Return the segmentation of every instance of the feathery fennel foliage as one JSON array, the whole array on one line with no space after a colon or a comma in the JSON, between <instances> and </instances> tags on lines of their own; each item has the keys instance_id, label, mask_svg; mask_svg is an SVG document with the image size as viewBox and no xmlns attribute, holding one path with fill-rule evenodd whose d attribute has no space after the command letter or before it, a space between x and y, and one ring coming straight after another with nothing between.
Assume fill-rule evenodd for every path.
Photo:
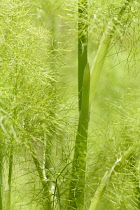
<instances>
[{"instance_id":1,"label":"feathery fennel foliage","mask_svg":"<svg viewBox=\"0 0 140 210\"><path fill-rule=\"evenodd\" d=\"M0 75L1 79L0 84L1 97L0 102L0 113L1 123L0 125L2 142L5 143L0 145L3 152L4 164L0 163L0 172L8 173L7 180L8 178L8 185L6 202L3 201L4 208L8 209L15 208L14 203L11 199L12 194L13 170L15 164L14 157L18 154L21 158L25 154L24 150L28 152L29 157L33 156L33 161L43 186L44 201L45 209L47 209L46 205L50 205L49 199L50 200L49 194L51 190L47 190L47 186L49 182L43 183L47 180L48 170L47 165L43 166L43 157L42 152L46 155L44 145L49 144L50 141L49 136L50 136L57 132L52 129L57 125L57 130L59 130L60 125L58 125L59 120L59 116L55 115L56 107L58 103L56 85L56 71L50 68L49 61L51 53L49 49L50 41L50 31L40 27L36 28L32 23L32 17L29 12L29 5L21 1L2 1L0 5L1 9L1 44L0 42L1 48L0 56L1 70ZM4 191L7 182L4 178L2 186ZM55 144L55 142L51 142L50 144ZM10 159L6 159L8 155ZM4 147L4 152L2 148L2 147ZM8 167L7 170L4 168Z\"/></svg>"},{"instance_id":2,"label":"feathery fennel foliage","mask_svg":"<svg viewBox=\"0 0 140 210\"><path fill-rule=\"evenodd\" d=\"M0 208L8 210L29 209L88 209L92 210L99 209L139 209L140 198L139 193L139 124L139 95L132 93L129 100L119 97L127 92L124 88L130 83L119 81L123 74L123 69L133 70L134 74L138 73L139 65L139 5L138 1L111 0L107 1L79 1L79 6L75 0L67 1L44 1L40 0L18 1L7 0L1 2L0 29L0 71L0 135L1 139L0 146ZM58 84L58 79L65 81L70 90L62 89ZM57 70L67 76L60 78L57 74ZM62 104L59 96L69 101ZM77 59L79 76L76 75ZM75 88L78 79L78 95ZM135 85L133 81L131 85L132 90ZM78 99L79 107L75 105ZM137 105L131 102L137 101ZM114 101L120 99L116 104ZM112 74L110 68L114 70ZM95 97L93 106L91 105ZM76 96L73 100L72 95ZM102 68L103 72L100 78Z\"/></svg>"}]
</instances>

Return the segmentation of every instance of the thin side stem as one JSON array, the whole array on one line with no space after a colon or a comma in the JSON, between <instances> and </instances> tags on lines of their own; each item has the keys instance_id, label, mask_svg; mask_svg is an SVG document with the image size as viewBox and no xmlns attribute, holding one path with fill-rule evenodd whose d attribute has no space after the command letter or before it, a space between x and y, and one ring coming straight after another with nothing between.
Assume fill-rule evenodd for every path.
<instances>
[{"instance_id":1,"label":"thin side stem","mask_svg":"<svg viewBox=\"0 0 140 210\"><path fill-rule=\"evenodd\" d=\"M51 210L52 208L52 204L50 200L52 199L50 199L52 195L50 194L49 187L49 181L45 175L44 177L44 171L43 171L44 169L42 168L40 163L35 153L35 152L32 147L30 143L29 145L30 149L33 160L36 167L36 169L38 173L40 180L42 184L43 190L43 195L45 200L44 205L44 209L46 210L50 209Z\"/></svg>"},{"instance_id":2,"label":"thin side stem","mask_svg":"<svg viewBox=\"0 0 140 210\"><path fill-rule=\"evenodd\" d=\"M101 199L103 194L104 194L107 184L109 181L111 177L114 173L114 172L119 170L119 169L130 156L131 154L135 152L136 149L140 146L140 142L138 141L130 147L122 156L122 157L116 160L116 161L110 170L110 171L105 172L105 174L103 178L94 195L93 199L89 208L89 210L97 210Z\"/></svg>"},{"instance_id":3,"label":"thin side stem","mask_svg":"<svg viewBox=\"0 0 140 210\"><path fill-rule=\"evenodd\" d=\"M85 177L86 169L86 165L87 143L88 134L89 114L89 109L95 94L95 90L98 82L105 59L108 50L112 35L115 30L114 21L110 21L105 32L103 36L94 61L93 66L91 70L91 77L90 75L89 68L87 64L87 38L88 40L87 32L88 30L87 25L87 1L79 0L79 6L78 13L79 17L78 28L78 83L79 115L79 119L75 145L74 152L74 156L72 168L72 174L69 191L70 189L68 204L68 210L76 209L80 210L84 210ZM99 191L103 192L106 181L106 175L102 182L103 183L100 187L96 194L100 195ZM125 9L128 4L127 1L122 7L119 14L118 13L119 19ZM86 16L83 16L84 13ZM84 23L83 21L84 18Z\"/></svg>"},{"instance_id":4,"label":"thin side stem","mask_svg":"<svg viewBox=\"0 0 140 210\"><path fill-rule=\"evenodd\" d=\"M95 95L95 92L97 84L98 84L101 73L104 63L109 46L111 39L110 31L111 33L112 29L112 27L110 30L110 22L108 28L104 33L103 36L97 51L96 56L94 60L93 65L91 69L91 81L90 85L91 83L90 90L90 97L89 101L90 107L92 103Z\"/></svg>"},{"instance_id":5,"label":"thin side stem","mask_svg":"<svg viewBox=\"0 0 140 210\"><path fill-rule=\"evenodd\" d=\"M12 177L13 167L14 151L14 139L17 139L16 133L14 129L13 125L11 125L11 133L12 133L10 145L9 163L8 182L8 186L7 203L7 210L10 210L11 208L11 195L12 189L11 191L12 185ZM17 75L13 80L14 80L14 87L13 92L14 98L13 96L14 104L16 104L17 100L18 90L18 73L19 75L18 68L18 64L16 59L16 62L15 75ZM13 109L13 122L16 118L17 116L17 112L16 105Z\"/></svg>"},{"instance_id":6,"label":"thin side stem","mask_svg":"<svg viewBox=\"0 0 140 210\"><path fill-rule=\"evenodd\" d=\"M95 58L93 62L93 65L91 69L91 79L90 96L90 103L89 101L90 107L92 103L95 95L96 87L98 83L101 73L104 63L106 56L111 40L112 36L115 31L117 25L116 21L115 23L113 18L108 24L106 28L107 28L104 33L102 37L102 39L98 48ZM117 16L117 18L120 22L122 17L122 16L126 9L133 0L127 0L122 6Z\"/></svg>"}]
</instances>

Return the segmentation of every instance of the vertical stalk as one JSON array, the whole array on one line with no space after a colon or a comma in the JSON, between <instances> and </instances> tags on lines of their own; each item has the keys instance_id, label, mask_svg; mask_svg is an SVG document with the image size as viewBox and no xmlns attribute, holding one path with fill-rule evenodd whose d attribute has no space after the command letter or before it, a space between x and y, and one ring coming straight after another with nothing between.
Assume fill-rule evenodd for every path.
<instances>
[{"instance_id":1,"label":"vertical stalk","mask_svg":"<svg viewBox=\"0 0 140 210\"><path fill-rule=\"evenodd\" d=\"M88 28L87 19L88 15L87 10L87 0L79 0L78 5L78 93L79 107L79 111L81 110L82 96L82 91L83 81L84 71L87 64L87 54L88 36Z\"/></svg>"},{"instance_id":2,"label":"vertical stalk","mask_svg":"<svg viewBox=\"0 0 140 210\"><path fill-rule=\"evenodd\" d=\"M8 179L8 187L7 202L7 210L11 210L11 195L12 189L11 191L12 187L12 180L13 168L14 152L14 139L17 139L16 133L13 126L11 126L11 131L12 137L11 135L11 140L10 144L11 142L10 149L9 160L9 164ZM15 120L15 115L16 111L14 108L14 118Z\"/></svg>"},{"instance_id":3,"label":"vertical stalk","mask_svg":"<svg viewBox=\"0 0 140 210\"><path fill-rule=\"evenodd\" d=\"M76 209L80 210L84 210L84 204L85 182L86 163L87 143L88 133L89 115L89 111L92 100L95 94L95 90L98 82L105 59L108 50L112 35L115 29L113 20L111 21L107 27L107 29L104 34L93 63L93 66L91 70L91 77L87 61L87 44L88 40L87 13L87 1L79 0L78 9L79 20L78 23L78 88L79 110L79 118L78 127L75 144L74 152L74 156L72 168L72 175L71 177L69 191L68 210ZM124 11L130 0L128 0L122 7L118 16L119 20ZM104 190L104 184L102 184L98 192ZM103 178L103 183L106 181L106 175L104 180ZM91 87L90 84L90 79L91 81Z\"/></svg>"},{"instance_id":4,"label":"vertical stalk","mask_svg":"<svg viewBox=\"0 0 140 210\"><path fill-rule=\"evenodd\" d=\"M80 113L78 127L76 138L74 154L74 158L72 168L72 177L70 183L69 201L68 205L68 209L70 210L74 209L83 210L84 208L84 202L85 184L85 180L86 164L87 144L88 131L89 115L89 98L90 78L90 74L88 64L85 70L83 79L82 98L81 111Z\"/></svg>"},{"instance_id":5,"label":"vertical stalk","mask_svg":"<svg viewBox=\"0 0 140 210\"><path fill-rule=\"evenodd\" d=\"M78 128L76 136L74 155L74 157L72 167L72 173L69 190L69 195L68 208L69 210L73 209L77 209L80 210L84 209L84 201L85 179L86 164L87 144L88 131L89 113L89 97L90 79L90 75L87 56L88 33L87 16L88 18L87 5L87 0L79 0L78 5L78 85L79 117Z\"/></svg>"},{"instance_id":6,"label":"vertical stalk","mask_svg":"<svg viewBox=\"0 0 140 210\"><path fill-rule=\"evenodd\" d=\"M47 186L45 190L46 195L49 195L48 200L48 209L50 210L57 207L60 208L58 200L56 196L56 192L55 191L56 187L54 182L52 181L53 179L51 172L50 173L52 166L51 160L52 160L55 147L52 146L55 144L54 140L56 128L55 129L55 125L50 125L52 126L48 128L50 132L49 134L44 136L44 167L44 176L47 177L48 180L52 180L47 183ZM56 32L57 21L54 15L52 14L50 17L50 22L52 42L50 48L51 53L50 64L50 68L54 70L52 71L55 71L55 76L54 81L51 82L52 87L53 88L49 90L50 97L53 93L54 95L53 100L52 105L53 103L53 109L51 108L49 112L50 116L54 117L55 118L56 107L55 105L57 104L56 81L56 77L57 77L55 61L57 44L56 39L57 30ZM55 95L54 93L55 91Z\"/></svg>"}]
</instances>

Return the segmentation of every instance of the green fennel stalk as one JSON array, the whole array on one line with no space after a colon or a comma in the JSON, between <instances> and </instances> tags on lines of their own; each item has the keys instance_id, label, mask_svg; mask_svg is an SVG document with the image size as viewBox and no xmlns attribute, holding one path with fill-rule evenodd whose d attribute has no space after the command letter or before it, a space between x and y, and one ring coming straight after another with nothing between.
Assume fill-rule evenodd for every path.
<instances>
[{"instance_id":1,"label":"green fennel stalk","mask_svg":"<svg viewBox=\"0 0 140 210\"><path fill-rule=\"evenodd\" d=\"M78 127L76 138L75 146L74 157L72 168L72 176L70 184L70 191L68 209L83 209L84 205L84 199L85 179L86 164L87 146L88 129L89 117L89 98L90 78L90 74L88 64L85 70L83 82L82 97L81 111L80 113Z\"/></svg>"},{"instance_id":2,"label":"green fennel stalk","mask_svg":"<svg viewBox=\"0 0 140 210\"><path fill-rule=\"evenodd\" d=\"M120 168L124 163L130 156L131 154L135 152L135 151L140 145L140 141L135 142L131 147L128 148L128 149L120 158L116 160L116 161L112 167L109 171L105 172L105 174L100 183L97 189L91 202L91 204L89 208L89 210L97 210L98 208L98 206L102 197L102 195L103 195L107 185L111 177L114 173L114 172L119 170Z\"/></svg>"},{"instance_id":3,"label":"green fennel stalk","mask_svg":"<svg viewBox=\"0 0 140 210\"><path fill-rule=\"evenodd\" d=\"M87 1L81 0L79 0L78 5L78 89L79 111L79 119L77 132L76 137L74 153L74 157L72 167L72 172L70 184L69 194L68 209L77 209L82 210L84 206L84 198L85 178L86 164L87 142L88 133L89 111L89 98L90 78L90 74L89 67L87 59L87 52L88 36L87 15Z\"/></svg>"},{"instance_id":4,"label":"green fennel stalk","mask_svg":"<svg viewBox=\"0 0 140 210\"><path fill-rule=\"evenodd\" d=\"M82 98L82 93L83 81L84 71L88 61L88 57L87 53L88 47L88 27L87 20L88 15L87 10L87 0L79 0L78 5L78 93L79 107L79 111L81 110Z\"/></svg>"},{"instance_id":5,"label":"green fennel stalk","mask_svg":"<svg viewBox=\"0 0 140 210\"><path fill-rule=\"evenodd\" d=\"M91 72L87 63L87 45L88 40L87 13L87 1L79 1L78 8L79 21L78 24L78 80L79 116L78 128L76 136L73 164L72 165L72 175L70 183L70 189L68 205L68 209L70 210L74 209L83 210L84 208L85 179L86 173L86 166L87 144L88 133L89 115L90 107L94 97L96 88L100 77L101 72L109 46L111 41L112 35L115 30L115 24L113 19L108 24L106 31L104 33L92 66ZM95 197L101 197L102 191L103 193L105 183L108 176L106 174L102 181L100 186L95 195ZM129 0L122 6L118 15L118 21L120 19L127 6L128 6ZM86 14L86 17L83 23L83 14ZM97 203L95 198L95 205L99 204ZM84 30L81 32L82 27Z\"/></svg>"}]
</instances>

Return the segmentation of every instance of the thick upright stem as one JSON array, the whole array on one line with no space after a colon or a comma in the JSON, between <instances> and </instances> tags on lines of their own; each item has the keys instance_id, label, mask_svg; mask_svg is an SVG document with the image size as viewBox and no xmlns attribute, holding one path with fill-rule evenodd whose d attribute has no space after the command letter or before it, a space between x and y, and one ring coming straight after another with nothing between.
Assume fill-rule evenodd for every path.
<instances>
[{"instance_id":1,"label":"thick upright stem","mask_svg":"<svg viewBox=\"0 0 140 210\"><path fill-rule=\"evenodd\" d=\"M87 54L88 34L88 30L87 19L88 15L87 10L87 0L79 0L78 5L78 89L79 111L79 119L75 145L74 156L72 168L72 175L70 183L70 189L69 198L68 209L76 209L80 210L84 209L84 200L85 180L86 165L87 143L88 132L89 112L89 96L90 80L90 76L89 67L87 63Z\"/></svg>"},{"instance_id":2,"label":"thick upright stem","mask_svg":"<svg viewBox=\"0 0 140 210\"><path fill-rule=\"evenodd\" d=\"M114 19L111 19L109 22L103 35L99 46L94 60L93 63L91 70L91 79L90 96L90 100L89 104L91 105L95 95L96 87L98 83L101 73L104 63L106 56L111 40L112 36L115 31L117 25L118 24L114 22ZM121 21L122 16L126 9L129 5L129 3L133 0L127 0L122 6L117 16L118 21Z\"/></svg>"},{"instance_id":3,"label":"thick upright stem","mask_svg":"<svg viewBox=\"0 0 140 210\"><path fill-rule=\"evenodd\" d=\"M0 143L0 209L2 210L3 209L2 202L2 164L3 160L2 149L2 143Z\"/></svg>"},{"instance_id":4,"label":"thick upright stem","mask_svg":"<svg viewBox=\"0 0 140 210\"><path fill-rule=\"evenodd\" d=\"M79 0L78 5L78 89L79 99L78 97L79 103L79 111L81 110L82 96L82 91L83 81L84 71L87 64L87 52L88 34L88 30L87 19L88 15L87 10L87 0Z\"/></svg>"},{"instance_id":5,"label":"thick upright stem","mask_svg":"<svg viewBox=\"0 0 140 210\"><path fill-rule=\"evenodd\" d=\"M87 146L88 129L89 117L89 96L90 80L90 76L89 67L87 66L84 73L83 85L82 94L82 103L81 110L79 118L78 128L76 138L74 154L74 158L72 168L72 176L70 184L70 190L68 208L70 210L74 209L83 210L84 208L84 203L85 183L86 164Z\"/></svg>"},{"instance_id":6,"label":"thick upright stem","mask_svg":"<svg viewBox=\"0 0 140 210\"><path fill-rule=\"evenodd\" d=\"M99 46L94 60L93 65L91 69L91 80L90 95L89 104L91 105L95 95L96 87L97 85L101 74L102 68L103 67L106 56L109 46L111 38L110 32L111 32L110 26L108 26L108 28L104 33L101 41Z\"/></svg>"},{"instance_id":7,"label":"thick upright stem","mask_svg":"<svg viewBox=\"0 0 140 210\"><path fill-rule=\"evenodd\" d=\"M87 147L88 127L89 121L89 107L95 94L95 91L101 72L109 46L111 39L112 34L114 31L114 22L110 21L106 31L103 36L101 43L98 49L97 54L94 60L93 66L91 70L91 74L90 76L89 68L87 64L87 43L88 39L87 32L88 31L87 24L87 1L79 0L79 7L78 12L79 16L78 29L78 88L79 110L79 119L75 145L74 152L74 156L72 168L72 175L70 183L70 189L69 187L70 193L69 192L68 210L76 209L80 210L84 210L84 204L85 182L86 161ZM128 4L127 1L122 8L119 14L121 16L125 9ZM102 187L104 190L104 184L103 184L100 191L102 191ZM89 85L91 81L91 86ZM106 178L102 181L106 180Z\"/></svg>"}]
</instances>

